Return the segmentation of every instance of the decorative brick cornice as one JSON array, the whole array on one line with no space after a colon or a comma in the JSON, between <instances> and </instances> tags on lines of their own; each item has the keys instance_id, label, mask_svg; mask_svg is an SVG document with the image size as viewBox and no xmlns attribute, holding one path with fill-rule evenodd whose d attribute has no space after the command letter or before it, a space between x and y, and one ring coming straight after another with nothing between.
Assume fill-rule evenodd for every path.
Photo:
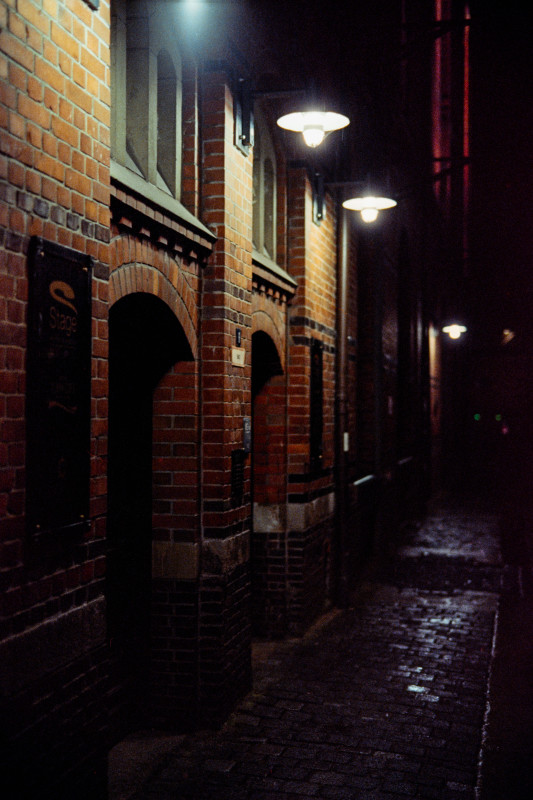
<instances>
[{"instance_id":1,"label":"decorative brick cornice","mask_svg":"<svg viewBox=\"0 0 533 800\"><path fill-rule=\"evenodd\" d=\"M276 276L254 263L253 268L253 277L252 288L255 293L262 294L274 302L283 305L288 303L294 295L295 289L287 282L280 277Z\"/></svg>"},{"instance_id":2,"label":"decorative brick cornice","mask_svg":"<svg viewBox=\"0 0 533 800\"><path fill-rule=\"evenodd\" d=\"M283 305L289 303L296 291L297 285L293 278L274 262L267 258L262 257L254 251L253 256L253 282L252 287L254 292L263 295L274 302Z\"/></svg>"},{"instance_id":3,"label":"decorative brick cornice","mask_svg":"<svg viewBox=\"0 0 533 800\"><path fill-rule=\"evenodd\" d=\"M268 281L262 279L255 274L254 275L252 285L253 293L262 294L272 301L281 305L287 304L292 295L290 295Z\"/></svg>"},{"instance_id":4,"label":"decorative brick cornice","mask_svg":"<svg viewBox=\"0 0 533 800\"><path fill-rule=\"evenodd\" d=\"M158 246L175 255L185 255L196 260L203 260L212 252L215 235L211 240L206 234L196 231L172 214L149 204L146 200L118 186L111 185L111 209L112 221L119 230L127 230L137 237L148 239Z\"/></svg>"}]
</instances>

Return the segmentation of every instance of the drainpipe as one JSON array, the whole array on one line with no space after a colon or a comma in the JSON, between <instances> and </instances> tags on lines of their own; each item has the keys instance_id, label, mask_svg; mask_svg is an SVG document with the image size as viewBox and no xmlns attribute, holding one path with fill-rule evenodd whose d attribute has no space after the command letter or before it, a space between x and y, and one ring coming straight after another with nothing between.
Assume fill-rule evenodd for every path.
<instances>
[{"instance_id":1,"label":"drainpipe","mask_svg":"<svg viewBox=\"0 0 533 800\"><path fill-rule=\"evenodd\" d=\"M385 536L384 500L386 481L383 471L383 413L384 391L383 362L383 317L384 291L382 273L382 254L381 243L378 247L377 238L374 231L372 246L372 260L374 303L374 434L374 470L377 477L377 502L373 549L372 557L381 558L386 545Z\"/></svg>"},{"instance_id":2,"label":"drainpipe","mask_svg":"<svg viewBox=\"0 0 533 800\"><path fill-rule=\"evenodd\" d=\"M202 354L204 314L204 273L206 266L205 261L199 270L198 291L199 295L198 324L198 423L197 443L198 509L198 570L197 589L195 598L196 608L196 635L197 649L195 657L196 663L196 671L195 724L199 725L203 719L205 712L202 706L203 687L202 682L202 670L203 666L200 643L202 638L201 601L202 581L204 565L204 515L203 506L204 500L203 477L204 464L203 445L204 434L203 365ZM204 157L204 113L203 109L204 95L204 81L203 74L204 66L199 57L196 63L197 75L197 83L196 87L198 116L197 129L198 196L197 216L201 221L203 216L204 182L205 174L203 161Z\"/></svg>"},{"instance_id":3,"label":"drainpipe","mask_svg":"<svg viewBox=\"0 0 533 800\"><path fill-rule=\"evenodd\" d=\"M337 584L337 605L345 608L349 601L349 585L348 566L349 558L348 531L347 456L349 448L346 380L347 370L347 325L349 242L348 213L339 202L337 257L337 316L336 381L336 512L337 558L336 570Z\"/></svg>"}]
</instances>

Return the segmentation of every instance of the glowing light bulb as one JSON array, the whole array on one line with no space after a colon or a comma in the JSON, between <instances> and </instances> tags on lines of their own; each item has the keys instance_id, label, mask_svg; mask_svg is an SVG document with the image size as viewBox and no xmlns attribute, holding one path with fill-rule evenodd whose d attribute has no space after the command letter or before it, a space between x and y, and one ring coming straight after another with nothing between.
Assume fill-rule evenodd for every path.
<instances>
[{"instance_id":1,"label":"glowing light bulb","mask_svg":"<svg viewBox=\"0 0 533 800\"><path fill-rule=\"evenodd\" d=\"M361 218L365 223L369 223L373 222L377 219L378 215L378 209L374 207L369 206L361 209Z\"/></svg>"},{"instance_id":2,"label":"glowing light bulb","mask_svg":"<svg viewBox=\"0 0 533 800\"><path fill-rule=\"evenodd\" d=\"M304 140L307 146L314 148L320 145L324 138L325 134L324 130L322 126L314 125L308 125L304 127L302 133Z\"/></svg>"}]
</instances>

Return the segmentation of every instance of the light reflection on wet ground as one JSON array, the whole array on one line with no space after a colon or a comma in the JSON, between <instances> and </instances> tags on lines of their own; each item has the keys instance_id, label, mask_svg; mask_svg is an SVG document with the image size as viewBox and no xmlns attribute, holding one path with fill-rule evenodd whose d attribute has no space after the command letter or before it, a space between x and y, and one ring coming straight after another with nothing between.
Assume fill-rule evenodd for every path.
<instances>
[{"instance_id":1,"label":"light reflection on wet ground","mask_svg":"<svg viewBox=\"0 0 533 800\"><path fill-rule=\"evenodd\" d=\"M504 586L497 516L480 509L437 505L420 525L414 524L402 531L398 550L389 563L357 592L349 609L333 611L315 625L303 639L254 645L254 688L219 732L202 731L179 739L136 790L136 800L189 798L195 800L216 796L218 800L297 800L303 798L334 798L338 800L393 800L406 797L433 800L521 800L518 782L507 779L502 793L501 775L505 768L501 753L523 767L522 751L512 739L512 726L500 723L506 712L512 718L508 683L501 676L509 663L512 644L508 635L497 648L492 686L494 715L487 715L486 694L492 656L494 621ZM527 774L520 770L520 787L527 786ZM480 751L483 759L481 777L478 771ZM514 715L524 732L524 720Z\"/></svg>"}]
</instances>

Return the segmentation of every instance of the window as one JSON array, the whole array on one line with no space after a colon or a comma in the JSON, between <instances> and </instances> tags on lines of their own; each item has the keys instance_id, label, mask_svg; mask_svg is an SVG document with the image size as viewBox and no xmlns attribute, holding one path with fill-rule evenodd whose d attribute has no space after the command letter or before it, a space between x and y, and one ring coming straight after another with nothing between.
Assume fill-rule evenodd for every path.
<instances>
[{"instance_id":1,"label":"window","mask_svg":"<svg viewBox=\"0 0 533 800\"><path fill-rule=\"evenodd\" d=\"M274 261L276 260L276 163L273 145L263 117L256 108L254 112L255 126L254 132L253 165L253 246L258 254L265 256Z\"/></svg>"},{"instance_id":2,"label":"window","mask_svg":"<svg viewBox=\"0 0 533 800\"><path fill-rule=\"evenodd\" d=\"M172 59L166 50L161 50L158 55L157 62L157 177L159 186L174 195L176 187L176 168L177 158L176 145L177 123L176 113L177 105L177 77Z\"/></svg>"},{"instance_id":3,"label":"window","mask_svg":"<svg viewBox=\"0 0 533 800\"><path fill-rule=\"evenodd\" d=\"M179 200L181 184L181 119L182 79L181 58L176 42L177 33L169 13L169 5L165 3L148 3L143 0L115 0L112 7L111 58L112 80L112 158L116 162L173 197Z\"/></svg>"}]
</instances>

